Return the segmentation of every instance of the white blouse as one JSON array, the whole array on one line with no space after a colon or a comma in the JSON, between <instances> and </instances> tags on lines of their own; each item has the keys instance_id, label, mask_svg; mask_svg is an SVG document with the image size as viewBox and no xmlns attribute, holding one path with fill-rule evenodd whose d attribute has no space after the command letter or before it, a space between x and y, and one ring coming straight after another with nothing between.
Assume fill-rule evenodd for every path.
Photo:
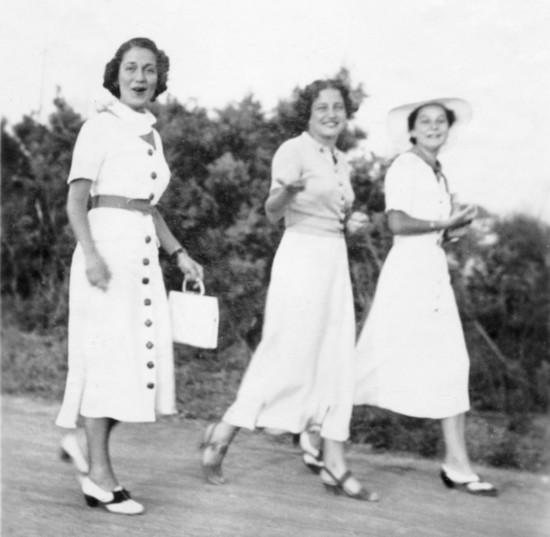
<instances>
[{"instance_id":1,"label":"white blouse","mask_svg":"<svg viewBox=\"0 0 550 537\"><path fill-rule=\"evenodd\" d=\"M272 177L271 190L282 187L280 181L286 183L302 177L306 182L306 188L294 196L285 213L285 224L287 228L297 225L319 227L329 230L342 231L346 215L354 201L354 193L350 181L350 168L344 154L336 149L333 154L330 149L314 140L308 133L304 132L299 136L286 141L279 148L275 154L272 163Z\"/></svg>"},{"instance_id":2,"label":"white blouse","mask_svg":"<svg viewBox=\"0 0 550 537\"><path fill-rule=\"evenodd\" d=\"M156 204L169 183L170 172L164 157L162 143L158 132L152 128L155 118L150 112L139 113L117 101L105 111L87 120L82 127L75 146L68 182L78 179L92 180L91 195L116 195L130 198L151 199L152 204ZM153 132L155 148L141 137Z\"/></svg>"},{"instance_id":3,"label":"white blouse","mask_svg":"<svg viewBox=\"0 0 550 537\"><path fill-rule=\"evenodd\" d=\"M441 220L449 217L451 210L451 198L443 178L438 181L432 168L418 156L411 152L406 152L397 157L387 172L385 182L386 211L400 210L415 218L427 220Z\"/></svg>"}]
</instances>

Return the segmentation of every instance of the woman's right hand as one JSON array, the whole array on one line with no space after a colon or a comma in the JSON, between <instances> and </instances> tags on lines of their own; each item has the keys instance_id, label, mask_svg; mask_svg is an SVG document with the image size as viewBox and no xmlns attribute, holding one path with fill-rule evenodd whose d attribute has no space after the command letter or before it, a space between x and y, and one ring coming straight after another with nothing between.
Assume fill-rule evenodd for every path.
<instances>
[{"instance_id":1,"label":"woman's right hand","mask_svg":"<svg viewBox=\"0 0 550 537\"><path fill-rule=\"evenodd\" d=\"M448 229L453 229L465 226L471 223L473 219L477 216L478 208L474 205L466 205L456 212L452 214L447 223L445 227Z\"/></svg>"},{"instance_id":2,"label":"woman's right hand","mask_svg":"<svg viewBox=\"0 0 550 537\"><path fill-rule=\"evenodd\" d=\"M307 181L301 176L293 180L286 182L281 179L276 179L276 182L281 188L275 188L271 190L265 205L266 214L268 219L271 223L276 223L284 216L287 206L291 203L295 195L305 189Z\"/></svg>"},{"instance_id":3,"label":"woman's right hand","mask_svg":"<svg viewBox=\"0 0 550 537\"><path fill-rule=\"evenodd\" d=\"M306 180L301 176L296 179L288 182L284 182L284 181L278 178L277 183L281 185L286 192L293 195L304 190L306 186Z\"/></svg>"},{"instance_id":4,"label":"woman's right hand","mask_svg":"<svg viewBox=\"0 0 550 537\"><path fill-rule=\"evenodd\" d=\"M109 282L111 278L111 273L105 261L97 252L89 253L85 258L85 264L86 268L85 270L88 280L92 286L97 287L103 291L107 291Z\"/></svg>"}]
</instances>

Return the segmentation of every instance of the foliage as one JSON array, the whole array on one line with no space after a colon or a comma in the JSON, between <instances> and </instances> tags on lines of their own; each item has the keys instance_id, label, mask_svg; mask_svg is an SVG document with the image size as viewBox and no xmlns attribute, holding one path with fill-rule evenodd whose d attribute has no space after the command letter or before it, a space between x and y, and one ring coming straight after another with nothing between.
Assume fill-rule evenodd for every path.
<instances>
[{"instance_id":1,"label":"foliage","mask_svg":"<svg viewBox=\"0 0 550 537\"><path fill-rule=\"evenodd\" d=\"M298 94L299 88L267 114L252 94L213 113L193 103L183 104L172 98L154 109L172 175L172 182L159 207L174 234L205 267L207 291L220 297L221 315L220 350L206 353L187 348L177 349L179 401L189 415L218 415L234 393L247 362L260 337L263 310L273 256L283 228L269 224L262 209L270 186L270 163L277 146L296 133L293 103ZM471 357L471 400L476 411L504 412L513 425L534 413L546 412L550 406L549 307L550 229L540 222L520 215L506 219L487 217L458 242L447 247L452 277ZM66 185L74 142L83 119L58 95L54 112L45 125L28 115L12 127L2 122L1 140L2 188L2 233L1 254L3 322L27 333L22 347L28 355L27 362L18 355L4 353L3 367L26 376L24 381L8 375L9 388L42 393L44 388L37 376L38 356L29 342L40 333L52 343L57 338L55 365L49 366L44 378L62 385L63 368L57 360L64 360L64 329L67 319L68 273L74 242L65 211ZM359 149L366 134L352 125L339 142L342 149L349 151L353 172L352 180L356 194L356 209L369 213L371 222L368 232L348 241L358 327L366 320L380 270L392 242L384 214L383 180L389 161ZM369 422L377 438L375 445L407 449L406 436L419 452L429 454L437 444L433 426L359 414L354 420L354 437L364 439L364 425ZM494 454L494 462L515 456L520 440L514 425L499 441L507 446ZM166 257L161 257L168 289L181 287L181 276ZM358 103L367 96L360 84L352 92ZM349 81L349 72L343 70L337 75ZM214 396L214 408L204 400Z\"/></svg>"},{"instance_id":2,"label":"foliage","mask_svg":"<svg viewBox=\"0 0 550 537\"><path fill-rule=\"evenodd\" d=\"M492 222L489 234L486 227L474 231L452 252L457 262L453 271L455 291L465 326L471 352L471 392L478 409L502 410L509 414L520 412L543 412L548 409L550 401L550 327L549 323L550 255L550 228L527 216L514 216L509 218ZM489 245L484 239L489 235L494 238Z\"/></svg>"},{"instance_id":3,"label":"foliage","mask_svg":"<svg viewBox=\"0 0 550 537\"><path fill-rule=\"evenodd\" d=\"M68 174L73 145L82 121L59 96L54 102L56 110L46 127L27 115L9 135L3 123L1 136L2 152L2 294L14 297L13 307L22 309L20 319L27 328L45 329L66 321L66 296L63 292L73 248L73 242L65 210L66 188L64 179ZM32 310L39 307L42 311L28 312L29 306Z\"/></svg>"}]
</instances>

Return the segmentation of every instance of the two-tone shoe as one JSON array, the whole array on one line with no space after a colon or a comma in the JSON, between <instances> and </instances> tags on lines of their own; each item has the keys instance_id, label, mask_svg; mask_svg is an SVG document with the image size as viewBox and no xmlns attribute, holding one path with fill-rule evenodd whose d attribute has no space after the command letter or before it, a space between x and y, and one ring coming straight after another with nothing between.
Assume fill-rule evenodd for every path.
<instances>
[{"instance_id":1,"label":"two-tone shoe","mask_svg":"<svg viewBox=\"0 0 550 537\"><path fill-rule=\"evenodd\" d=\"M114 514L131 515L137 515L142 514L145 510L143 505L132 499L130 493L124 488L120 486L116 487L113 491L106 491L90 480L89 477L84 477L81 482L82 491L87 505L93 508L100 507Z\"/></svg>"},{"instance_id":2,"label":"two-tone shoe","mask_svg":"<svg viewBox=\"0 0 550 537\"><path fill-rule=\"evenodd\" d=\"M440 477L447 488L454 489L475 495L482 496L494 497L498 496L498 491L495 486L488 482L483 480L478 474L471 474L465 475L453 470L451 470L443 465L440 471Z\"/></svg>"}]
</instances>

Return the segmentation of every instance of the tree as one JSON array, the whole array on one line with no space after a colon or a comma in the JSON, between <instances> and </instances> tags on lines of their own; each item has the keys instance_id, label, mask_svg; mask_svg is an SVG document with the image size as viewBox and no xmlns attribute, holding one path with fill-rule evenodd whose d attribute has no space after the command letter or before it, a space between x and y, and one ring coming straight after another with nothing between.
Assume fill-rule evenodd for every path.
<instances>
[{"instance_id":1,"label":"tree","mask_svg":"<svg viewBox=\"0 0 550 537\"><path fill-rule=\"evenodd\" d=\"M194 103L181 104L171 97L166 104L155 103L154 110L172 175L171 184L159 207L177 237L205 267L207 292L219 296L222 311L221 350L236 342L253 350L261 334L262 318L272 259L283 228L269 224L262 208L269 191L271 158L279 145L295 133L295 103L298 87L288 99L280 101L274 111L267 113L251 94L212 113ZM549 229L540 223L522 216L496 222L491 233L499 240L491 246L483 242L488 230L475 230L449 248L454 286L472 354L472 400L477 408L514 410L520 408L536 411L548 409L550 378L548 308L549 263L548 258ZM74 143L83 119L58 95L54 111L45 125L28 116L11 128L2 123L2 293L5 309L14 310L18 324L28 330L48 330L66 324L68 273L74 242L65 212L66 184ZM350 266L355 292L355 303L359 326L364 322L374 293L378 276L392 241L384 215L383 180L390 161L360 152L360 142L367 134L351 127L341 141L342 148L351 150L356 209L367 212L372 220L368 233L348 241ZM162 257L168 289L181 288L181 276L166 257ZM367 97L361 85L352 86L354 98L359 102ZM341 70L337 75L349 83L349 71Z\"/></svg>"},{"instance_id":2,"label":"tree","mask_svg":"<svg viewBox=\"0 0 550 537\"><path fill-rule=\"evenodd\" d=\"M45 328L64 322L66 315L66 298L59 293L65 284L67 268L72 251L72 243L65 210L66 188L65 179L68 175L72 147L82 120L59 95L54 101L55 110L50 117L48 125L41 125L33 117L27 116L9 132L4 124L2 130L2 222L4 231L2 238L2 265L3 283L2 292L16 298L12 308L21 308L26 325L30 328L36 325ZM41 302L40 307L30 308L20 302L26 299Z\"/></svg>"}]
</instances>

